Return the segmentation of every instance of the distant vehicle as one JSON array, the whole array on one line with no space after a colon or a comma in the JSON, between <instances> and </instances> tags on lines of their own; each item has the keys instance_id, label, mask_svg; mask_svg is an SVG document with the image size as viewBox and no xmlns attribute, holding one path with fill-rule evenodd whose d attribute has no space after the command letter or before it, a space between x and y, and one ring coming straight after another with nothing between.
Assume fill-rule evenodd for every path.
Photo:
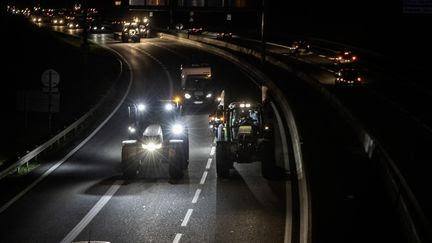
<instances>
[{"instance_id":1,"label":"distant vehicle","mask_svg":"<svg viewBox=\"0 0 432 243\"><path fill-rule=\"evenodd\" d=\"M123 175L127 178L134 178L142 174L149 164L164 163L169 163L169 174L171 178L176 179L183 177L184 171L188 166L189 156L189 144L188 129L180 114L180 108L177 103L171 100L163 100L146 104L140 103L128 107L130 123L128 130L130 134L129 140L123 141L121 159L122 157L122 167Z\"/></svg>"},{"instance_id":2,"label":"distant vehicle","mask_svg":"<svg viewBox=\"0 0 432 243\"><path fill-rule=\"evenodd\" d=\"M110 33L111 31L110 25L103 23L93 22L93 23L89 25L89 33L99 34L106 33Z\"/></svg>"},{"instance_id":3,"label":"distant vehicle","mask_svg":"<svg viewBox=\"0 0 432 243\"><path fill-rule=\"evenodd\" d=\"M40 24L43 23L44 20L43 17L35 15L31 17L32 22L36 24Z\"/></svg>"},{"instance_id":4,"label":"distant vehicle","mask_svg":"<svg viewBox=\"0 0 432 243\"><path fill-rule=\"evenodd\" d=\"M76 21L71 21L67 23L66 26L68 29L79 29L80 27L79 23Z\"/></svg>"},{"instance_id":5,"label":"distant vehicle","mask_svg":"<svg viewBox=\"0 0 432 243\"><path fill-rule=\"evenodd\" d=\"M201 33L205 30L201 27L192 27L194 28L187 29L187 33L190 34L194 34L198 35L203 34Z\"/></svg>"},{"instance_id":6,"label":"distant vehicle","mask_svg":"<svg viewBox=\"0 0 432 243\"><path fill-rule=\"evenodd\" d=\"M181 65L181 86L184 99L184 105L201 105L212 104L215 100L212 80L211 67L207 64L193 64L189 66Z\"/></svg>"},{"instance_id":7,"label":"distant vehicle","mask_svg":"<svg viewBox=\"0 0 432 243\"><path fill-rule=\"evenodd\" d=\"M218 107L216 110L216 111L209 115L209 127L212 131L215 136L217 135L217 130L220 124L223 124L224 122L225 117L224 116L223 106L222 105L218 105Z\"/></svg>"},{"instance_id":8,"label":"distant vehicle","mask_svg":"<svg viewBox=\"0 0 432 243\"><path fill-rule=\"evenodd\" d=\"M175 27L176 30L182 30L184 27L185 26L181 23L177 23Z\"/></svg>"},{"instance_id":9,"label":"distant vehicle","mask_svg":"<svg viewBox=\"0 0 432 243\"><path fill-rule=\"evenodd\" d=\"M234 33L228 32L219 32L218 34L217 32L216 38L222 40L228 40L232 38L233 34Z\"/></svg>"},{"instance_id":10,"label":"distant vehicle","mask_svg":"<svg viewBox=\"0 0 432 243\"><path fill-rule=\"evenodd\" d=\"M51 24L54 26L64 26L66 24L64 18L60 17L53 17L51 21Z\"/></svg>"},{"instance_id":11,"label":"distant vehicle","mask_svg":"<svg viewBox=\"0 0 432 243\"><path fill-rule=\"evenodd\" d=\"M357 56L353 54L353 53L349 51L346 51L342 54L337 56L336 59L336 64L343 64L357 62L358 60Z\"/></svg>"},{"instance_id":12,"label":"distant vehicle","mask_svg":"<svg viewBox=\"0 0 432 243\"><path fill-rule=\"evenodd\" d=\"M310 51L310 44L305 41L294 41L292 45L292 47L294 54L305 54Z\"/></svg>"},{"instance_id":13,"label":"distant vehicle","mask_svg":"<svg viewBox=\"0 0 432 243\"><path fill-rule=\"evenodd\" d=\"M121 33L121 39L123 43L126 43L130 41L135 42L140 42L141 35L140 33L140 29L137 23L136 22L132 22L132 23L127 22L125 23L124 24L123 29Z\"/></svg>"},{"instance_id":14,"label":"distant vehicle","mask_svg":"<svg viewBox=\"0 0 432 243\"><path fill-rule=\"evenodd\" d=\"M216 171L218 177L228 177L234 162L241 163L251 163L257 161L261 161L261 168L263 176L268 177L275 166L275 159L273 122L274 120L271 114L271 107L264 97L264 104L253 100L245 101L237 100L226 105L224 100L223 114L224 120L218 127L216 137L217 141L216 146Z\"/></svg>"},{"instance_id":15,"label":"distant vehicle","mask_svg":"<svg viewBox=\"0 0 432 243\"><path fill-rule=\"evenodd\" d=\"M358 71L354 68L343 68L336 73L336 76L335 85L361 85L365 83L365 81Z\"/></svg>"}]
</instances>

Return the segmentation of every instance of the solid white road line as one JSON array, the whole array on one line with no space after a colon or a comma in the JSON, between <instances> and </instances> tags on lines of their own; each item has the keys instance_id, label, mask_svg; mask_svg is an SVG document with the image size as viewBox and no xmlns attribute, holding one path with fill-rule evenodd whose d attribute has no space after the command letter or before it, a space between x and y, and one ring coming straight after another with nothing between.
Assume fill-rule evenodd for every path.
<instances>
[{"instance_id":1,"label":"solid white road line","mask_svg":"<svg viewBox=\"0 0 432 243\"><path fill-rule=\"evenodd\" d=\"M208 173L209 172L205 171L204 172L200 181L200 184L204 184Z\"/></svg>"},{"instance_id":2,"label":"solid white road line","mask_svg":"<svg viewBox=\"0 0 432 243\"><path fill-rule=\"evenodd\" d=\"M197 189L194 196L192 200L192 203L195 204L198 200L199 196L201 192L201 189Z\"/></svg>"},{"instance_id":3,"label":"solid white road line","mask_svg":"<svg viewBox=\"0 0 432 243\"><path fill-rule=\"evenodd\" d=\"M213 156L215 152L216 149L213 145L210 152L210 156Z\"/></svg>"},{"instance_id":4,"label":"solid white road line","mask_svg":"<svg viewBox=\"0 0 432 243\"><path fill-rule=\"evenodd\" d=\"M100 211L108 202L117 191L120 187L123 182L122 180L118 180L114 182L114 183L107 191L99 200L87 214L72 230L61 242L62 243L69 243L73 241Z\"/></svg>"},{"instance_id":5,"label":"solid white road line","mask_svg":"<svg viewBox=\"0 0 432 243\"><path fill-rule=\"evenodd\" d=\"M173 243L179 243L182 236L182 234L178 233L177 233L173 241Z\"/></svg>"},{"instance_id":6,"label":"solid white road line","mask_svg":"<svg viewBox=\"0 0 432 243\"><path fill-rule=\"evenodd\" d=\"M117 111L123 103L130 91L132 85L133 79L133 72L129 72L130 76L128 87L124 95L121 100L115 108L109 115L90 135L71 151L62 159L55 164L50 168L40 177L22 191L5 204L0 208L0 214L8 208L14 203L18 200L34 187L38 184L45 178L60 166L89 141L111 118ZM118 54L123 60L129 68L129 70L133 70L130 65L117 51L107 47L109 49Z\"/></svg>"},{"instance_id":7,"label":"solid white road line","mask_svg":"<svg viewBox=\"0 0 432 243\"><path fill-rule=\"evenodd\" d=\"M186 212L185 218L184 218L182 223L181 226L183 227L187 226L189 220L192 214L193 210L194 209L188 209L187 214Z\"/></svg>"},{"instance_id":8,"label":"solid white road line","mask_svg":"<svg viewBox=\"0 0 432 243\"><path fill-rule=\"evenodd\" d=\"M211 168L212 158L209 158L207 162L206 168L207 170Z\"/></svg>"}]
</instances>

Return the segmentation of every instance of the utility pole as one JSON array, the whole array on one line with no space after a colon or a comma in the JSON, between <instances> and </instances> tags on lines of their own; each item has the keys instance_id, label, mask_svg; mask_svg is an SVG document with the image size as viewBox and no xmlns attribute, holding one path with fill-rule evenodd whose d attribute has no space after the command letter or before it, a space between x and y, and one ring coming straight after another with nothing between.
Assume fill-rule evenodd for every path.
<instances>
[{"instance_id":1,"label":"utility pole","mask_svg":"<svg viewBox=\"0 0 432 243\"><path fill-rule=\"evenodd\" d=\"M84 51L88 50L88 22L87 18L88 14L87 4L87 0L85 0L82 2L83 12L83 25L82 40L82 44L81 46Z\"/></svg>"},{"instance_id":2,"label":"utility pole","mask_svg":"<svg viewBox=\"0 0 432 243\"><path fill-rule=\"evenodd\" d=\"M266 49L265 34L265 13L266 7L265 0L262 0L261 18L261 42L262 46L261 55L261 61L263 65L265 62L265 53Z\"/></svg>"}]
</instances>

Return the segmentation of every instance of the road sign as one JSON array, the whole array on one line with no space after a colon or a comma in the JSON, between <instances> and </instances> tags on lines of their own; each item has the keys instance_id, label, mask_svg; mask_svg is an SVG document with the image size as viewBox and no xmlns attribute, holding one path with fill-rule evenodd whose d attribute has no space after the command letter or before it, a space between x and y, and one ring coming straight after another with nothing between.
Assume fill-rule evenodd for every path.
<instances>
[{"instance_id":1,"label":"road sign","mask_svg":"<svg viewBox=\"0 0 432 243\"><path fill-rule=\"evenodd\" d=\"M59 75L56 71L52 69L48 69L43 72L41 78L42 84L46 87L52 87L50 88L57 87L58 85L60 80L60 76Z\"/></svg>"},{"instance_id":2,"label":"road sign","mask_svg":"<svg viewBox=\"0 0 432 243\"><path fill-rule=\"evenodd\" d=\"M230 15L232 14L227 14L227 20L230 21L231 21L232 16Z\"/></svg>"}]
</instances>

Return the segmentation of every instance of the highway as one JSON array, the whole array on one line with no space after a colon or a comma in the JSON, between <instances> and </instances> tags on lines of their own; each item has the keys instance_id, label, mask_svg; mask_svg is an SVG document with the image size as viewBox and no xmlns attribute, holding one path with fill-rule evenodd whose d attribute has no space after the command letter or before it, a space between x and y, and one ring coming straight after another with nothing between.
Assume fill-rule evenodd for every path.
<instances>
[{"instance_id":1,"label":"highway","mask_svg":"<svg viewBox=\"0 0 432 243\"><path fill-rule=\"evenodd\" d=\"M227 179L218 179L215 172L214 151L215 144L208 127L208 113L203 110L186 116L189 125L190 149L190 163L185 177L179 181L169 180L167 165L151 166L145 177L131 181L122 179L120 163L121 141L127 138L127 105L148 99L164 99L174 94L179 82L179 68L182 63L193 62L207 62L214 68L214 79L223 86L239 90L235 95L242 97L259 97L259 91L247 75L238 68L224 60L201 51L156 38L143 40L141 44L122 44L109 42L108 46L121 55L130 66L130 74L125 74L121 82L132 82L130 93L118 110L96 134L58 168L25 193L20 194L74 147L65 149L64 154L41 166L24 179L5 178L1 184L0 242L62 242L81 241L134 242L284 242L290 212L285 207L290 200L286 195L288 182L282 180L267 180L262 177L259 163L236 165L231 177ZM16 200L11 204L7 204L14 196ZM107 43L101 34L101 43Z\"/></svg>"}]
</instances>

